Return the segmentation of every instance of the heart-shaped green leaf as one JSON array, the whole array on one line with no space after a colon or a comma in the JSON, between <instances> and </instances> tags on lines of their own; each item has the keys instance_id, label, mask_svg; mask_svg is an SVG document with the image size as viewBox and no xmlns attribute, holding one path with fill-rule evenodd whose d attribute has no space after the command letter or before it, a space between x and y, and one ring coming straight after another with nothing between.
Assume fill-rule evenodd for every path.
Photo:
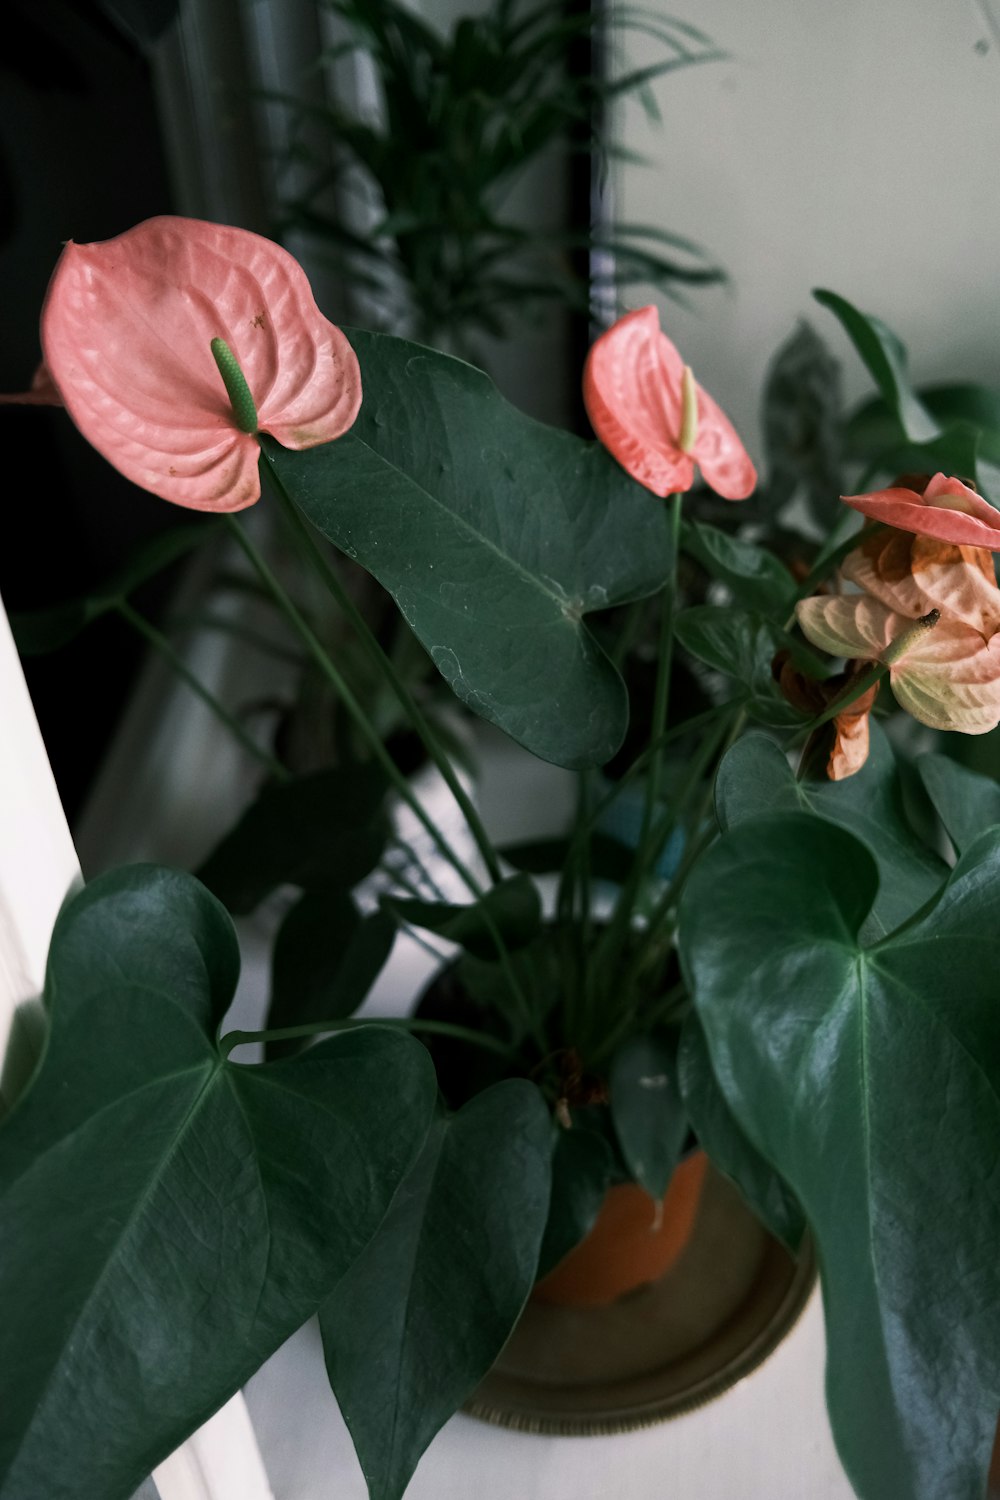
<instances>
[{"instance_id":1,"label":"heart-shaped green leaf","mask_svg":"<svg viewBox=\"0 0 1000 1500\"><path fill-rule=\"evenodd\" d=\"M319 1045L306 1058L256 1067L225 1060L213 1038L235 987L239 964L233 927L221 906L190 876L139 865L98 879L63 909L54 932L45 987L51 1022L43 1061L32 1085L0 1129L0 1367L7 1375L0 1449L0 1496L9 1500L127 1500L152 1468L238 1389L272 1351L319 1307L374 1233L430 1125L436 1088L427 1053L418 1043L389 1029L363 1028Z\"/></svg>"},{"instance_id":2,"label":"heart-shaped green leaf","mask_svg":"<svg viewBox=\"0 0 1000 1500\"><path fill-rule=\"evenodd\" d=\"M552 1186L548 1216L539 1256L538 1275L541 1279L558 1265L570 1251L584 1239L595 1223L615 1171L615 1159L608 1142L595 1131L575 1126L570 1129L559 1129L552 1158Z\"/></svg>"},{"instance_id":3,"label":"heart-shaped green leaf","mask_svg":"<svg viewBox=\"0 0 1000 1500\"><path fill-rule=\"evenodd\" d=\"M828 1340L827 1397L834 1434L848 1475L862 1500L982 1500L1000 1403L1000 1181L1000 1016L996 988L1000 957L1000 833L988 833L967 851L929 912L868 949L858 937L878 885L876 865L863 843L826 821L801 813L753 819L723 835L695 869L683 898L679 921L682 965L708 1038L714 1072L741 1127L797 1194L816 1240L822 1269Z\"/></svg>"},{"instance_id":4,"label":"heart-shaped green leaf","mask_svg":"<svg viewBox=\"0 0 1000 1500\"><path fill-rule=\"evenodd\" d=\"M537 886L527 874L519 874L498 882L473 904L460 905L394 897L382 897L382 906L403 922L425 929L459 945L474 956L487 960L498 958L497 936L501 938L508 949L516 950L530 943L541 929L542 909Z\"/></svg>"},{"instance_id":5,"label":"heart-shaped green leaf","mask_svg":"<svg viewBox=\"0 0 1000 1500\"><path fill-rule=\"evenodd\" d=\"M385 777L374 765L356 765L304 774L281 783L269 783L199 869L198 876L235 916L249 913L279 885L288 884L308 890L349 890L370 872L381 856L388 830L384 813Z\"/></svg>"},{"instance_id":6,"label":"heart-shaped green leaf","mask_svg":"<svg viewBox=\"0 0 1000 1500\"><path fill-rule=\"evenodd\" d=\"M397 926L389 914L378 911L363 916L351 896L341 891L306 892L286 915L276 936L272 958L271 1000L265 1025L270 1030L349 1017L361 1004L391 953ZM289 1055L308 1044L308 1038L270 1041L267 1048L268 1059Z\"/></svg>"},{"instance_id":7,"label":"heart-shaped green leaf","mask_svg":"<svg viewBox=\"0 0 1000 1500\"><path fill-rule=\"evenodd\" d=\"M698 561L713 578L728 585L738 602L752 609L783 618L789 614L796 595L796 583L791 573L774 554L755 544L732 536L718 528L705 523L685 521L682 526L681 543L683 550Z\"/></svg>"},{"instance_id":8,"label":"heart-shaped green leaf","mask_svg":"<svg viewBox=\"0 0 1000 1500\"><path fill-rule=\"evenodd\" d=\"M509 1080L478 1094L456 1114L440 1117L432 1127L420 1159L396 1197L383 1226L319 1314L328 1372L362 1465L371 1500L400 1500L420 1457L439 1429L475 1388L502 1349L533 1285L548 1207L551 1169L551 1123L540 1091L524 1080Z\"/></svg>"},{"instance_id":9,"label":"heart-shaped green leaf","mask_svg":"<svg viewBox=\"0 0 1000 1500\"><path fill-rule=\"evenodd\" d=\"M750 716L761 722L777 727L799 726L805 722L805 717L780 695L771 670L775 655L783 649L795 654L798 644L774 622L759 613L728 606L698 605L681 611L675 622L676 637L683 647L699 660L731 679L736 685L732 702L743 703Z\"/></svg>"},{"instance_id":10,"label":"heart-shaped green leaf","mask_svg":"<svg viewBox=\"0 0 1000 1500\"><path fill-rule=\"evenodd\" d=\"M1000 826L1000 786L991 778L966 768L945 755L927 754L916 760L916 767L928 795L958 855L962 855L985 830Z\"/></svg>"},{"instance_id":11,"label":"heart-shaped green leaf","mask_svg":"<svg viewBox=\"0 0 1000 1500\"><path fill-rule=\"evenodd\" d=\"M692 1013L683 1023L677 1061L678 1083L686 1112L692 1128L715 1166L734 1181L753 1210L768 1229L794 1253L798 1252L805 1230L804 1217L794 1195L773 1168L754 1147L737 1123L713 1073L704 1031L696 1014Z\"/></svg>"},{"instance_id":12,"label":"heart-shaped green leaf","mask_svg":"<svg viewBox=\"0 0 1000 1500\"><path fill-rule=\"evenodd\" d=\"M936 438L940 431L939 425L912 388L908 372L906 350L897 336L878 318L861 312L844 298L829 290L815 289L812 296L834 314L848 335L884 398L897 415L907 437L913 442L926 442Z\"/></svg>"},{"instance_id":13,"label":"heart-shaped green leaf","mask_svg":"<svg viewBox=\"0 0 1000 1500\"><path fill-rule=\"evenodd\" d=\"M463 362L399 339L352 330L350 336L360 362L365 395L358 421L335 443L294 454L265 439L264 457L283 488L315 527L381 581L459 699L544 759L575 768L604 763L618 750L628 721L623 681L583 620L587 613L650 594L663 585L670 565L665 512L601 447L532 421L503 399L486 376Z\"/></svg>"},{"instance_id":14,"label":"heart-shaped green leaf","mask_svg":"<svg viewBox=\"0 0 1000 1500\"><path fill-rule=\"evenodd\" d=\"M948 874L947 865L921 842L907 820L900 779L892 749L880 726L872 721L869 759L860 771L840 782L796 780L781 749L763 734L752 733L740 738L723 759L715 786L719 822L724 829L767 812L798 809L810 811L855 833L864 841L878 862L880 878L879 890L866 929L865 937L879 937L894 929L934 895Z\"/></svg>"},{"instance_id":15,"label":"heart-shaped green leaf","mask_svg":"<svg viewBox=\"0 0 1000 1500\"><path fill-rule=\"evenodd\" d=\"M611 1060L609 1075L611 1117L624 1160L635 1181L657 1201L662 1199L679 1158L688 1128L687 1115L677 1086L675 1052L655 1035L633 1035L619 1046Z\"/></svg>"}]
</instances>

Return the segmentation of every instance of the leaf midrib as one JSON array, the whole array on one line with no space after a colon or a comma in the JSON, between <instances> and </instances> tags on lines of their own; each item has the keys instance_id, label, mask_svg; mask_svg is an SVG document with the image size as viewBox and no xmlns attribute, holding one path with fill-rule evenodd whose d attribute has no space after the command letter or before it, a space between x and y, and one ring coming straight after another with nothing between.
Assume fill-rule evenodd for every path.
<instances>
[{"instance_id":1,"label":"leaf midrib","mask_svg":"<svg viewBox=\"0 0 1000 1500\"><path fill-rule=\"evenodd\" d=\"M582 616L588 613L584 602L573 599L569 594L546 587L541 575L535 574L501 549L499 545L415 479L397 464L387 458L356 432L351 432L351 439L382 466L400 478L438 509L457 527L473 538L493 554L514 573L524 579L548 601L557 606L560 614L568 625L577 633L582 629L581 623L566 612L568 607L579 607ZM609 598L608 603L616 603L617 595L615 601Z\"/></svg>"},{"instance_id":2,"label":"leaf midrib","mask_svg":"<svg viewBox=\"0 0 1000 1500\"><path fill-rule=\"evenodd\" d=\"M64 1335L60 1347L65 1349L105 1283L118 1256L123 1242L140 1219L154 1193L161 1184L167 1168L210 1092L212 1084L224 1065L221 1059L209 1057L206 1061L208 1069L205 1079L170 1140L147 1184L124 1221L108 1251L101 1270ZM36 1398L30 1419L22 1434L5 1474L10 1474L26 1447L29 1439L44 1411L45 1400L62 1365L55 1362ZM122 1098L129 1099L138 1091L133 1091Z\"/></svg>"}]
</instances>

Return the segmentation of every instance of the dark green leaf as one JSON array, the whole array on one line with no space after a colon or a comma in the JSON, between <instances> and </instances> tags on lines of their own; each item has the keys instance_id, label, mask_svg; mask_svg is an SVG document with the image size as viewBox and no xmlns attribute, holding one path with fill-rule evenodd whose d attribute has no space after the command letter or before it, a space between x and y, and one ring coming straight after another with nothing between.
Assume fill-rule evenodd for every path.
<instances>
[{"instance_id":1,"label":"dark green leaf","mask_svg":"<svg viewBox=\"0 0 1000 1500\"><path fill-rule=\"evenodd\" d=\"M570 841L564 838L531 841L502 847L498 851L502 859L516 868L532 874L545 874L561 871L569 851ZM634 850L610 835L598 832L591 835L589 847L589 861L592 878L610 880L620 884L627 878L634 862Z\"/></svg>"},{"instance_id":2,"label":"dark green leaf","mask_svg":"<svg viewBox=\"0 0 1000 1500\"><path fill-rule=\"evenodd\" d=\"M993 779L966 768L945 755L928 753L916 760L916 767L929 797L958 855L962 855L984 831L1000 826L1000 785Z\"/></svg>"},{"instance_id":3,"label":"dark green leaf","mask_svg":"<svg viewBox=\"0 0 1000 1500\"><path fill-rule=\"evenodd\" d=\"M276 936L272 958L271 1001L265 1025L269 1030L349 1017L362 1003L392 950L397 926L389 915L378 911L363 917L350 895L340 891L307 892L288 912ZM289 1055L307 1044L308 1039L269 1042L268 1059Z\"/></svg>"},{"instance_id":4,"label":"dark green leaf","mask_svg":"<svg viewBox=\"0 0 1000 1500\"><path fill-rule=\"evenodd\" d=\"M575 1127L569 1130L559 1129L552 1160L552 1188L547 1222L539 1256L538 1277L545 1277L589 1233L596 1220L615 1170L614 1156L607 1142L594 1131Z\"/></svg>"},{"instance_id":5,"label":"dark green leaf","mask_svg":"<svg viewBox=\"0 0 1000 1500\"><path fill-rule=\"evenodd\" d=\"M112 610L142 584L217 533L218 523L207 518L201 522L173 527L139 546L130 558L98 588L83 596L46 609L11 614L10 624L19 650L23 656L41 654L66 644L90 623Z\"/></svg>"},{"instance_id":6,"label":"dark green leaf","mask_svg":"<svg viewBox=\"0 0 1000 1500\"><path fill-rule=\"evenodd\" d=\"M913 442L926 442L936 437L940 430L938 424L911 387L905 348L895 334L876 317L862 313L845 299L832 291L817 289L812 292L817 301L834 313L851 340L883 396L897 415L907 437Z\"/></svg>"},{"instance_id":7,"label":"dark green leaf","mask_svg":"<svg viewBox=\"0 0 1000 1500\"><path fill-rule=\"evenodd\" d=\"M364 1470L371 1500L400 1500L420 1457L439 1429L475 1388L500 1352L532 1288L549 1201L551 1165L551 1121L539 1091L524 1080L509 1080L480 1093L454 1115L440 1117L431 1130L417 1166L403 1184L380 1231L322 1309L320 1319L329 1376Z\"/></svg>"},{"instance_id":8,"label":"dark green leaf","mask_svg":"<svg viewBox=\"0 0 1000 1500\"><path fill-rule=\"evenodd\" d=\"M791 573L773 554L752 543L740 540L713 526L704 523L685 521L682 527L681 547L699 562L712 577L728 585L738 602L750 608L783 618L789 614L796 594L796 585Z\"/></svg>"},{"instance_id":9,"label":"dark green leaf","mask_svg":"<svg viewBox=\"0 0 1000 1500\"><path fill-rule=\"evenodd\" d=\"M876 865L865 847L843 830L801 813L755 819L724 834L702 859L684 892L679 920L681 963L709 1042L714 1072L739 1125L797 1195L818 1245L827 1321L827 1398L834 1435L849 1478L861 1500L980 1500L984 1492L1000 1401L1000 1200L996 1167L1000 1124L1000 1014L995 987L1000 957L1000 835L987 833L964 855L935 905L919 919L868 949L858 937L878 884Z\"/></svg>"},{"instance_id":10,"label":"dark green leaf","mask_svg":"<svg viewBox=\"0 0 1000 1500\"><path fill-rule=\"evenodd\" d=\"M635 1035L621 1044L612 1058L609 1073L611 1116L624 1161L635 1180L657 1202L663 1198L680 1155L688 1127L687 1115L677 1085L674 1051L664 1042L652 1035Z\"/></svg>"},{"instance_id":11,"label":"dark green leaf","mask_svg":"<svg viewBox=\"0 0 1000 1500\"><path fill-rule=\"evenodd\" d=\"M798 1252L805 1230L805 1223L801 1208L789 1188L742 1131L728 1105L715 1077L703 1028L696 1014L691 1014L683 1024L677 1061L678 1081L685 1109L692 1128L714 1164L736 1183L747 1202L766 1227L794 1253Z\"/></svg>"},{"instance_id":12,"label":"dark green leaf","mask_svg":"<svg viewBox=\"0 0 1000 1500\"><path fill-rule=\"evenodd\" d=\"M717 813L724 830L765 813L786 810L805 810L850 830L863 840L877 861L880 881L866 936L877 937L893 930L933 896L948 874L944 861L925 847L913 831L906 816L902 790L893 752L879 724L870 722L870 756L861 770L843 781L796 781L782 750L764 735L751 732L738 741L722 760L716 784Z\"/></svg>"},{"instance_id":13,"label":"dark green leaf","mask_svg":"<svg viewBox=\"0 0 1000 1500\"><path fill-rule=\"evenodd\" d=\"M501 881L490 888L480 900L472 904L460 905L384 896L381 905L403 922L425 929L461 946L475 956L488 960L497 958L497 933L509 950L524 948L541 930L542 909L537 887L525 873Z\"/></svg>"},{"instance_id":14,"label":"dark green leaf","mask_svg":"<svg viewBox=\"0 0 1000 1500\"><path fill-rule=\"evenodd\" d=\"M384 811L385 779L378 767L366 765L324 770L303 775L282 783L269 783L199 869L199 878L237 916L250 912L276 887L286 883L309 890L330 889L349 890L371 871L380 858L387 837Z\"/></svg>"},{"instance_id":15,"label":"dark green leaf","mask_svg":"<svg viewBox=\"0 0 1000 1500\"><path fill-rule=\"evenodd\" d=\"M699 605L680 612L675 621L676 638L687 651L736 683L735 701L744 701L747 711L758 721L778 727L801 725L805 717L783 699L777 687L771 669L775 655L782 649L795 653L795 643L777 624L756 613L729 606Z\"/></svg>"},{"instance_id":16,"label":"dark green leaf","mask_svg":"<svg viewBox=\"0 0 1000 1500\"><path fill-rule=\"evenodd\" d=\"M224 909L190 876L139 865L98 879L63 909L54 932L45 988L51 1023L41 1070L0 1131L0 1368L17 1376L6 1384L0 1453L0 1495L13 1500L127 1500L151 1469L218 1408L328 1296L376 1230L402 1177L420 1150L432 1113L436 1085L425 1049L397 1032L369 1027L333 1038L295 1062L250 1066L224 1061L213 1038L236 985L239 951Z\"/></svg>"},{"instance_id":17,"label":"dark green leaf","mask_svg":"<svg viewBox=\"0 0 1000 1500\"><path fill-rule=\"evenodd\" d=\"M766 455L767 484L764 496L768 509L775 512L801 494L814 518L824 526L829 525L840 505L842 451L840 370L824 343L805 321L778 351L768 370L763 399L763 430Z\"/></svg>"},{"instance_id":18,"label":"dark green leaf","mask_svg":"<svg viewBox=\"0 0 1000 1500\"><path fill-rule=\"evenodd\" d=\"M366 396L356 425L336 443L292 454L266 439L265 458L297 505L319 530L384 584L449 685L464 702L543 758L575 768L608 760L621 742L627 719L625 685L583 621L586 613L653 593L667 577L668 553L664 513L600 446L541 425L506 403L486 376L458 360L394 338L352 331Z\"/></svg>"}]
</instances>

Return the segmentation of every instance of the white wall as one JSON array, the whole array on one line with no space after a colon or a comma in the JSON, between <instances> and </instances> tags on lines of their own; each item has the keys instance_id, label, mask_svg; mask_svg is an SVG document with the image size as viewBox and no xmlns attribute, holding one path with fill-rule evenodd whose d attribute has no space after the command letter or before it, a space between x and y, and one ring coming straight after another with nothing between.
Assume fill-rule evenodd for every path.
<instances>
[{"instance_id":1,"label":"white wall","mask_svg":"<svg viewBox=\"0 0 1000 1500\"><path fill-rule=\"evenodd\" d=\"M848 397L866 394L870 387L832 317L811 301L810 288L825 284L886 321L907 342L918 379L970 378L1000 385L1000 0L992 19L975 0L694 0L669 0L668 9L706 31L733 59L684 71L655 85L664 125L652 128L634 103L623 108L618 130L630 147L655 158L655 167L618 167L616 185L620 217L684 232L708 247L732 276L733 288L696 293L692 312L664 306L664 326L753 447L757 447L757 394L769 356L805 313L843 359ZM651 300L636 292L631 305Z\"/></svg>"}]
</instances>

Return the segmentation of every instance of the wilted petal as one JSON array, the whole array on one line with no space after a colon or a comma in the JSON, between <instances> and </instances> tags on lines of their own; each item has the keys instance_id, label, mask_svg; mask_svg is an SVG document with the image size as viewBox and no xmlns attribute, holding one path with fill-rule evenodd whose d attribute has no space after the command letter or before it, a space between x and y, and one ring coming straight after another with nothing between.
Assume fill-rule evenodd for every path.
<instances>
[{"instance_id":1,"label":"wilted petal","mask_svg":"<svg viewBox=\"0 0 1000 1500\"><path fill-rule=\"evenodd\" d=\"M280 246L247 231L184 218L154 218L111 240L84 246L68 243L53 275L42 316L42 339L46 362L73 420L90 442L134 482L166 499L200 510L237 510L259 498L257 438L238 429L210 347L213 338L224 338L242 369L257 406L260 427L290 447L307 447L338 437L351 426L360 404L360 378L355 357L344 335L318 312L302 269Z\"/></svg>"},{"instance_id":2,"label":"wilted petal","mask_svg":"<svg viewBox=\"0 0 1000 1500\"><path fill-rule=\"evenodd\" d=\"M871 519L906 531L918 533L956 544L1000 550L1000 513L974 491L957 479L940 474L934 476L923 493L904 488L893 488L859 495L842 497L846 503Z\"/></svg>"},{"instance_id":3,"label":"wilted petal","mask_svg":"<svg viewBox=\"0 0 1000 1500\"><path fill-rule=\"evenodd\" d=\"M960 619L988 637L1000 626L1000 589L997 585L991 553L986 548L961 546L925 536L888 528L869 537L843 561L843 576L894 610L916 619L936 608L948 617Z\"/></svg>"},{"instance_id":4,"label":"wilted petal","mask_svg":"<svg viewBox=\"0 0 1000 1500\"><path fill-rule=\"evenodd\" d=\"M658 309L649 306L625 315L593 344L585 366L583 387L585 407L598 438L628 473L658 496L687 491L693 485L695 461L701 468L706 482L726 499L745 499L756 485L756 471L729 420L704 389L697 385L698 429L691 455L681 450L683 363L674 345L660 330Z\"/></svg>"},{"instance_id":5,"label":"wilted petal","mask_svg":"<svg viewBox=\"0 0 1000 1500\"><path fill-rule=\"evenodd\" d=\"M828 779L838 781L848 778L862 768L868 757L870 745L869 729L871 708L877 689L877 685L857 701L861 708L854 705L833 720L834 740L827 764Z\"/></svg>"}]
</instances>

